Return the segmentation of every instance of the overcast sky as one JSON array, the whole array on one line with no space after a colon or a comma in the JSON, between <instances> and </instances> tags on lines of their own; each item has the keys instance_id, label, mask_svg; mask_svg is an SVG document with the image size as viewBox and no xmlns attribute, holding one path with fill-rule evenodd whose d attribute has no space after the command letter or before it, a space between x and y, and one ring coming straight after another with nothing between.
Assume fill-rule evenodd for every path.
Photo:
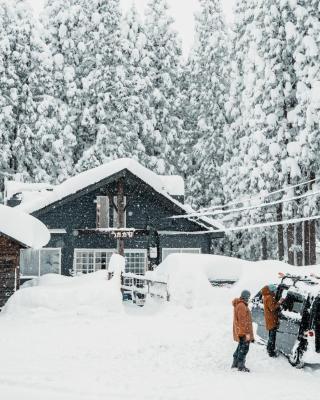
<instances>
[{"instance_id":1,"label":"overcast sky","mask_svg":"<svg viewBox=\"0 0 320 400\"><path fill-rule=\"evenodd\" d=\"M176 27L180 34L183 41L184 46L185 50L189 49L192 46L194 34L194 13L198 9L199 5L198 0L168 0L172 11L172 14L175 19L176 23ZM136 5L140 12L144 12L143 11L148 0L127 0L121 0L122 6L124 10L130 7L133 1L135 1ZM232 7L235 0L221 0L224 8L227 20L232 20ZM44 0L29 0L32 4L37 14L41 9L42 4Z\"/></svg>"}]
</instances>

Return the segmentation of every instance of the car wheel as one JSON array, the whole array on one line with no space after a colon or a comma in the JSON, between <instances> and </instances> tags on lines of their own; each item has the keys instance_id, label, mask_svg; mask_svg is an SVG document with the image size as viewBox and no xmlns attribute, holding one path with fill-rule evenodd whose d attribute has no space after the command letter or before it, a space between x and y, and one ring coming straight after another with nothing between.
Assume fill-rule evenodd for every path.
<instances>
[{"instance_id":1,"label":"car wheel","mask_svg":"<svg viewBox=\"0 0 320 400\"><path fill-rule=\"evenodd\" d=\"M302 350L300 346L300 343L297 343L293 349L291 354L289 357L289 363L296 368L300 369L304 367L304 363L302 360L303 351Z\"/></svg>"}]
</instances>

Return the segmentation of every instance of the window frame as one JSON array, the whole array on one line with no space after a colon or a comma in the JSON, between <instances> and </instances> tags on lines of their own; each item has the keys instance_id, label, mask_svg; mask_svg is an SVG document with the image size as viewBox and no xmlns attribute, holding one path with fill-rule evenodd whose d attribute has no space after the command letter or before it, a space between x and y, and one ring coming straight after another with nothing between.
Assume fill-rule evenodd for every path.
<instances>
[{"instance_id":1,"label":"window frame","mask_svg":"<svg viewBox=\"0 0 320 400\"><path fill-rule=\"evenodd\" d=\"M19 264L20 274L20 279L32 279L37 278L41 276L41 261L40 263L41 257L41 252L43 251L50 250L54 250L59 252L59 273L57 273L57 275L61 275L62 271L62 266L61 261L62 251L61 247L46 247L36 250L38 252L37 256L38 264L38 274L36 275L23 275L21 272L21 251L30 250L28 249L21 249L20 254Z\"/></svg>"},{"instance_id":2,"label":"window frame","mask_svg":"<svg viewBox=\"0 0 320 400\"><path fill-rule=\"evenodd\" d=\"M73 263L73 272L76 276L77 275L76 262L76 254L77 252L88 253L93 253L94 257L93 258L93 262L94 268L93 272L96 272L102 269L96 269L96 259L95 254L101 252L110 253L112 254L117 252L117 250L115 249L90 248L74 248ZM131 249L127 248L129 249L125 249L125 259L126 257L126 253L136 254L141 253L143 253L144 257L144 275L147 270L147 250L145 249ZM106 266L106 272L108 269L108 263Z\"/></svg>"}]
</instances>

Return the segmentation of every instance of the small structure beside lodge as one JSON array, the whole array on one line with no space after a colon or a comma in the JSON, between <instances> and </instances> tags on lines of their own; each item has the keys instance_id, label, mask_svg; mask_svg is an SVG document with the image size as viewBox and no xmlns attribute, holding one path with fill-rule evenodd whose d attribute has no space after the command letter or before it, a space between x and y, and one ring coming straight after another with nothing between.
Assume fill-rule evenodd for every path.
<instances>
[{"instance_id":1,"label":"small structure beside lodge","mask_svg":"<svg viewBox=\"0 0 320 400\"><path fill-rule=\"evenodd\" d=\"M40 250L21 250L20 266L22 279L28 279L47 273L60 273L66 275L88 273L107 268L111 256L115 251L126 257L126 271L141 275L160 263L170 253L211 253L223 234L214 231L224 228L217 222L205 217L173 219L172 215L185 215L194 211L184 204L184 180L178 176L160 176L131 159L118 159L79 174L52 188L45 188L37 193L24 195L23 191L16 193L10 188L12 199L7 198L7 204L16 205L18 198L22 202L14 208L31 214L43 222L51 232L51 239L47 246Z\"/></svg>"},{"instance_id":2,"label":"small structure beside lodge","mask_svg":"<svg viewBox=\"0 0 320 400\"><path fill-rule=\"evenodd\" d=\"M35 218L29 215L10 207L0 205L0 309L4 306L9 297L19 288L20 282L19 278L20 274L19 266L20 262L20 251L30 248L38 249L46 245L50 239L50 234L47 228L39 221Z\"/></svg>"}]
</instances>

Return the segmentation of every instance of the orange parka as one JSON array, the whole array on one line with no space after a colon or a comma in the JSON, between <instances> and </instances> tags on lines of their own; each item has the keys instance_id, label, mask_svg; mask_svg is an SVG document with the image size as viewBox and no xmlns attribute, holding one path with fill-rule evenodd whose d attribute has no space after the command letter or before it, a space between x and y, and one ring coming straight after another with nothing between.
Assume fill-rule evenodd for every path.
<instances>
[{"instance_id":1,"label":"orange parka","mask_svg":"<svg viewBox=\"0 0 320 400\"><path fill-rule=\"evenodd\" d=\"M242 298L237 298L233 300L232 304L234 308L233 329L233 336L235 341L239 342L240 338L246 335L250 335L250 341L254 341L251 312L249 309L248 305Z\"/></svg>"},{"instance_id":2,"label":"orange parka","mask_svg":"<svg viewBox=\"0 0 320 400\"><path fill-rule=\"evenodd\" d=\"M266 286L261 291L263 297L264 309L265 324L266 330L270 331L270 330L274 329L278 326L279 318L280 303L277 302L275 298L275 294Z\"/></svg>"}]
</instances>

